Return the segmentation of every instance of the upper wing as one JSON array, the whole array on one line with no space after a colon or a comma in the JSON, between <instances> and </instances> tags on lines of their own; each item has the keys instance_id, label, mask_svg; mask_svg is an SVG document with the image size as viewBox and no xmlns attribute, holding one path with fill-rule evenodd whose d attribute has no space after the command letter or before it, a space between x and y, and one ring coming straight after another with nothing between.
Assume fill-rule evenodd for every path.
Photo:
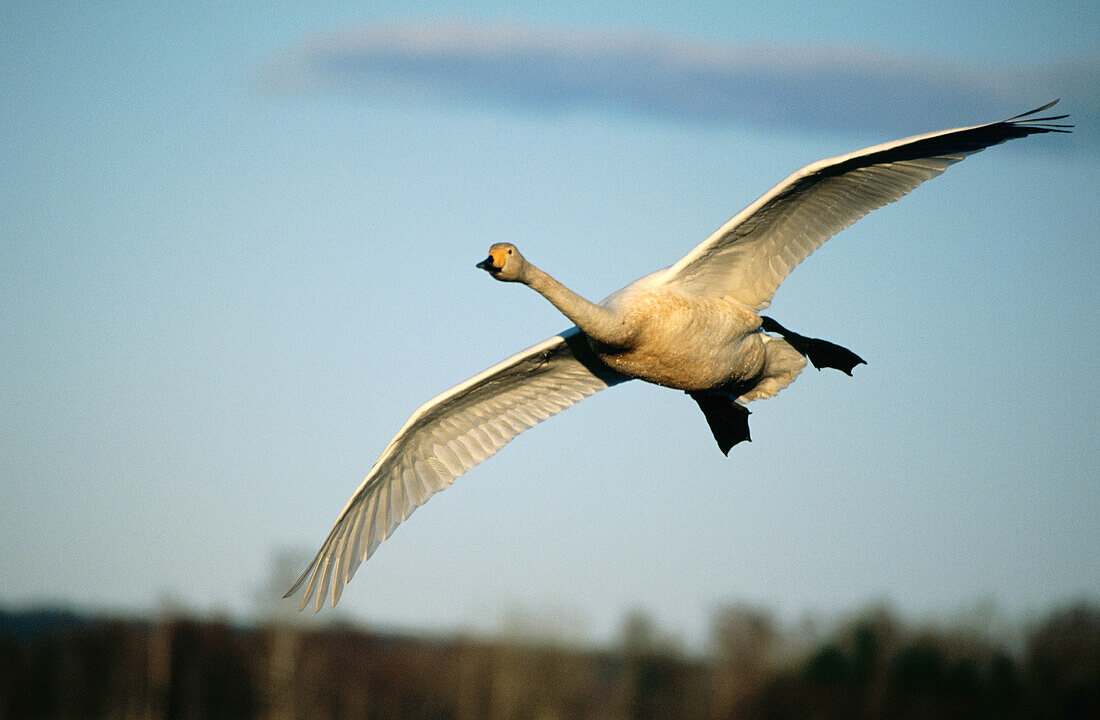
<instances>
[{"instance_id":1,"label":"upper wing","mask_svg":"<svg viewBox=\"0 0 1100 720\"><path fill-rule=\"evenodd\" d=\"M359 567L411 512L437 491L447 488L458 476L490 456L519 433L600 390L628 379L606 367L592 352L584 335L574 327L502 362L420 406L391 441L344 508L317 555L286 595L295 593L308 578L300 609L315 598L315 610L319 610L331 589L331 605L336 605L344 586Z\"/></svg>"},{"instance_id":2,"label":"upper wing","mask_svg":"<svg viewBox=\"0 0 1100 720\"><path fill-rule=\"evenodd\" d=\"M779 285L794 268L833 235L871 211L900 198L925 181L942 173L948 166L990 146L1036 133L1065 132L1073 126L1049 124L1067 115L1020 120L1053 106L1055 102L1003 121L919 135L862 149L849 154L819 161L797 171L723 225L715 233L666 271L665 281L704 296L726 296L759 310L766 308Z\"/></svg>"}]
</instances>

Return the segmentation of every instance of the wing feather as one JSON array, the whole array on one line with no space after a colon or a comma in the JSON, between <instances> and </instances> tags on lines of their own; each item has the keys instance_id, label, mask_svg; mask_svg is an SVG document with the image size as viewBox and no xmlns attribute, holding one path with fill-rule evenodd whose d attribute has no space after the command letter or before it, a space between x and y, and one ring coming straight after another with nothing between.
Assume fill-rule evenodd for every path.
<instances>
[{"instance_id":1,"label":"wing feather","mask_svg":"<svg viewBox=\"0 0 1100 720\"><path fill-rule=\"evenodd\" d=\"M521 432L602 389L629 379L604 366L589 349L586 338L574 327L504 361L422 405L395 436L346 505L316 556L287 593L288 597L304 587L300 609L312 602L318 611L327 598L333 606L358 568L414 509L425 502L431 495L451 485L455 478L487 458Z\"/></svg>"},{"instance_id":2,"label":"wing feather","mask_svg":"<svg viewBox=\"0 0 1100 720\"><path fill-rule=\"evenodd\" d=\"M1047 105L1003 121L924 134L869 147L856 152L815 162L791 175L722 226L706 240L665 272L665 281L699 295L729 297L758 310L766 309L779 285L794 268L833 235L875 209L895 201L965 157L999 143L1037 133L1068 132L1069 126L1050 122L1067 116L1029 118L1055 104L1057 100Z\"/></svg>"}]
</instances>

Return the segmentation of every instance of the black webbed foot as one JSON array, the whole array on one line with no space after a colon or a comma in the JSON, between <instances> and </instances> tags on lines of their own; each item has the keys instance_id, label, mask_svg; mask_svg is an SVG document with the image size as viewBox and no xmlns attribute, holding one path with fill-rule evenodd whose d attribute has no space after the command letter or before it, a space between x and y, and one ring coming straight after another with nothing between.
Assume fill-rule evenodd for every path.
<instances>
[{"instance_id":1,"label":"black webbed foot","mask_svg":"<svg viewBox=\"0 0 1100 720\"><path fill-rule=\"evenodd\" d=\"M770 317L762 316L762 322L761 327L764 331L777 333L797 351L808 358L811 363L818 369L827 368L838 369L851 377L854 368L859 364L867 364L864 360L853 352L843 347L824 340L806 337L787 329Z\"/></svg>"},{"instance_id":2,"label":"black webbed foot","mask_svg":"<svg viewBox=\"0 0 1100 720\"><path fill-rule=\"evenodd\" d=\"M687 392L698 403L705 416L714 437L721 451L727 456L733 446L743 441L750 441L748 418L750 411L731 397L723 393L702 391L704 392Z\"/></svg>"}]
</instances>

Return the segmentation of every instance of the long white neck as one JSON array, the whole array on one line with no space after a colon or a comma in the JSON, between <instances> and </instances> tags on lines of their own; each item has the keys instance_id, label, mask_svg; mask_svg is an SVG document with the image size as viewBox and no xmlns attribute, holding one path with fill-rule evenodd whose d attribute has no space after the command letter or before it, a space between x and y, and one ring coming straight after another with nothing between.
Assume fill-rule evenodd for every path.
<instances>
[{"instance_id":1,"label":"long white neck","mask_svg":"<svg viewBox=\"0 0 1100 720\"><path fill-rule=\"evenodd\" d=\"M636 331L620 313L613 309L594 304L575 293L527 261L525 274L519 280L543 296L589 337L603 344L614 347L621 347L627 345Z\"/></svg>"}]
</instances>

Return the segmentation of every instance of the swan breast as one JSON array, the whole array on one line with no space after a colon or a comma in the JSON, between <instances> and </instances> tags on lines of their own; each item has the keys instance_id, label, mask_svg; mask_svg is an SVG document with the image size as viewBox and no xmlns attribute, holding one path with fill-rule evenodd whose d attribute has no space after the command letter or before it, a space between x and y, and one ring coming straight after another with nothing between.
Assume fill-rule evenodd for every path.
<instances>
[{"instance_id":1,"label":"swan breast","mask_svg":"<svg viewBox=\"0 0 1100 720\"><path fill-rule=\"evenodd\" d=\"M609 366L623 374L664 386L684 390L705 390L755 377L762 371L765 357L762 341L757 331L762 321L756 313L738 302L722 298L699 298L666 288L633 289L628 287L605 301L606 306L620 312L624 322L637 329L631 342L626 347L615 348L593 343L593 350Z\"/></svg>"}]
</instances>

